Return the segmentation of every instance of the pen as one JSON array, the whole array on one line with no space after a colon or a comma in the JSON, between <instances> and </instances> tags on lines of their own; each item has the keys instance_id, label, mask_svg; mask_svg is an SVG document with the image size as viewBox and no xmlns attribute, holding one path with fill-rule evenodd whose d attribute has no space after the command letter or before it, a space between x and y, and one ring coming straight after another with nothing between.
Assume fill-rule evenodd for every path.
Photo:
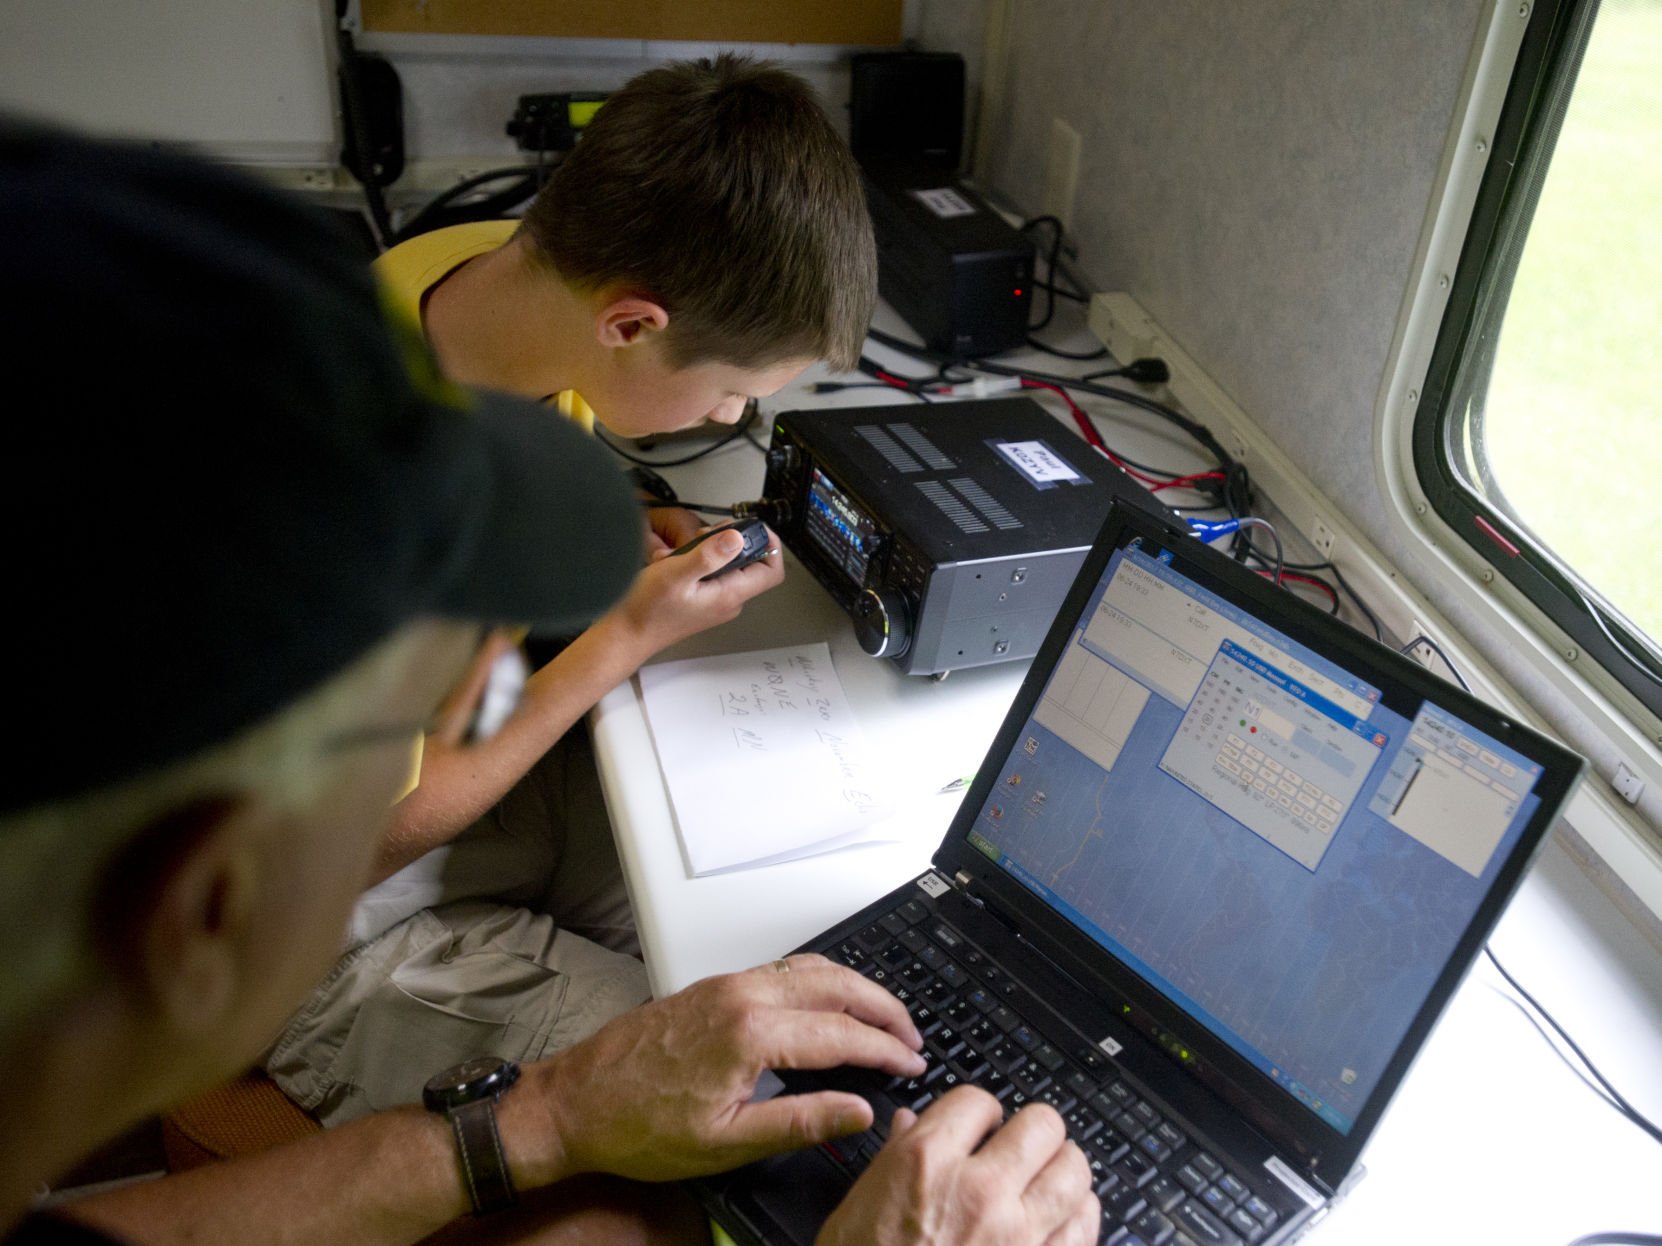
<instances>
[{"instance_id":1,"label":"pen","mask_svg":"<svg viewBox=\"0 0 1662 1246\"><path fill-rule=\"evenodd\" d=\"M954 779L939 789L937 794L945 794L959 791L969 786L975 778L975 773Z\"/></svg>"}]
</instances>

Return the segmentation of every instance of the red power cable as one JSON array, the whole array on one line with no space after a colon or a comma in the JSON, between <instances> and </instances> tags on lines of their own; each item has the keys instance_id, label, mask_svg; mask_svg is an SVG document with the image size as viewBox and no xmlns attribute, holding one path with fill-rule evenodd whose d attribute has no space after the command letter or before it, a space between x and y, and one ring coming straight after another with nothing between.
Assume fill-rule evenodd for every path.
<instances>
[{"instance_id":1,"label":"red power cable","mask_svg":"<svg viewBox=\"0 0 1662 1246\"><path fill-rule=\"evenodd\" d=\"M1021 377L1022 387L1047 390L1059 396L1067 405L1085 440L1130 476L1149 487L1151 492L1166 488L1186 486L1201 480L1221 480L1225 478L1223 473L1215 471L1196 473L1165 480L1145 473L1128 464L1109 448L1085 412L1062 387L1052 383Z\"/></svg>"}]
</instances>

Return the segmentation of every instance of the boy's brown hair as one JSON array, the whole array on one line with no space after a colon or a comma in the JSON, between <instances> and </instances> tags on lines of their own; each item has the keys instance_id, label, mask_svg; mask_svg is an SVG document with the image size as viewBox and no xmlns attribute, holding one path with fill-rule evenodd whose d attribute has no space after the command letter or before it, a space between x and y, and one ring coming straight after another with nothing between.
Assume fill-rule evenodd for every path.
<instances>
[{"instance_id":1,"label":"boy's brown hair","mask_svg":"<svg viewBox=\"0 0 1662 1246\"><path fill-rule=\"evenodd\" d=\"M804 80L769 63L724 53L716 58L670 64L638 75L606 101L527 212L522 228L563 279L586 291L622 283L659 302L671 315L665 343L671 365L679 368L713 360L753 370L796 359L824 359L841 370L856 363L876 300L875 246L858 167Z\"/></svg>"}]
</instances>

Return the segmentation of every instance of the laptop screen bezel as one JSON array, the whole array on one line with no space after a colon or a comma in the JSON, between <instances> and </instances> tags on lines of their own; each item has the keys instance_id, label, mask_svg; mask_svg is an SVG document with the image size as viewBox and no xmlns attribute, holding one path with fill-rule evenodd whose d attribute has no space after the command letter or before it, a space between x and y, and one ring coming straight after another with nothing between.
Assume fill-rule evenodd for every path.
<instances>
[{"instance_id":1,"label":"laptop screen bezel","mask_svg":"<svg viewBox=\"0 0 1662 1246\"><path fill-rule=\"evenodd\" d=\"M1441 1013L1477 956L1582 773L1583 759L1434 675L1420 664L1372 640L1170 524L1115 502L933 860L946 877L963 876L1016 923L1031 946L1090 990L1141 1022L1135 1027L1164 1051L1175 1036L1192 1056L1172 1067L1194 1078L1302 1164L1304 1175L1332 1190L1351 1169ZM1470 921L1346 1134L1324 1121L1078 928L1071 925L999 864L972 847L967 837L1077 628L1115 550L1137 537L1172 552L1195 581L1263 617L1291 639L1384 687L1384 680L1443 708L1541 765L1537 807Z\"/></svg>"}]
</instances>

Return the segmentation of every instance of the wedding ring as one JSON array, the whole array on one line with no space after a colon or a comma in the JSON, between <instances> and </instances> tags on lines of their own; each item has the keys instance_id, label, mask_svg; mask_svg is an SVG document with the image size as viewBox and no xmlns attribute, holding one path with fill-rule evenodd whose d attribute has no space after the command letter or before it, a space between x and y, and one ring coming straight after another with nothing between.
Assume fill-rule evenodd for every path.
<instances>
[{"instance_id":1,"label":"wedding ring","mask_svg":"<svg viewBox=\"0 0 1662 1246\"><path fill-rule=\"evenodd\" d=\"M790 965L786 959L780 958L772 962L774 970L778 973L785 974L790 972Z\"/></svg>"}]
</instances>

